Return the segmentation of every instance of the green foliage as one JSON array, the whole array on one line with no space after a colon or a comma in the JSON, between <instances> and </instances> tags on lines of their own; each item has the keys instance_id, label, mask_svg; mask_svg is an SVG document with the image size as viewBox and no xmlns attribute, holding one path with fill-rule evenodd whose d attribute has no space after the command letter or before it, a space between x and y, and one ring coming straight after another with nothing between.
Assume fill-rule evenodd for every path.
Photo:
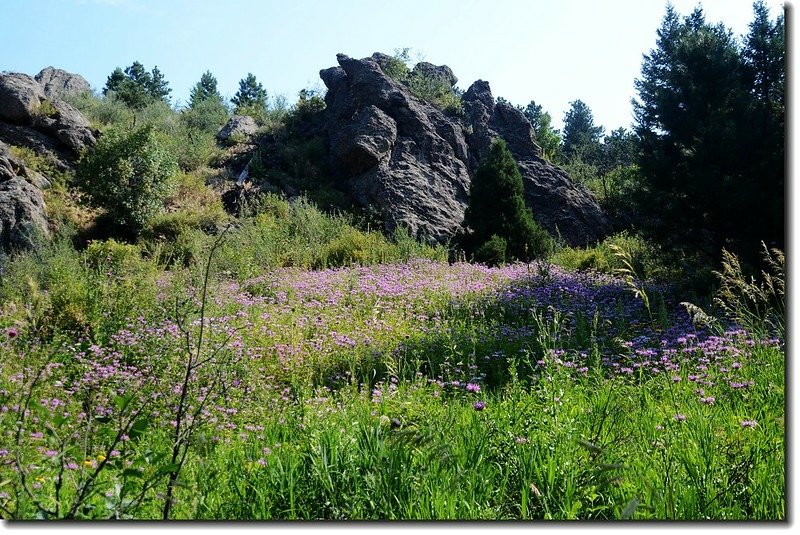
<instances>
[{"instance_id":1,"label":"green foliage","mask_svg":"<svg viewBox=\"0 0 800 535\"><path fill-rule=\"evenodd\" d=\"M305 199L289 202L276 195L266 193L248 208L249 216L242 219L218 252L219 266L240 280L252 277L270 268L291 266L309 269L331 268L355 264L368 265L381 263L403 261L410 258L432 258L438 260L446 259L448 253L444 247L435 247L419 244L402 231L398 231L393 242L384 237L381 232L360 230L355 227L351 218L344 215L327 215Z\"/></svg>"},{"instance_id":2,"label":"green foliage","mask_svg":"<svg viewBox=\"0 0 800 535\"><path fill-rule=\"evenodd\" d=\"M507 241L503 238L494 234L475 251L475 260L491 266L502 265L506 260L506 254L508 247Z\"/></svg>"},{"instance_id":3,"label":"green foliage","mask_svg":"<svg viewBox=\"0 0 800 535\"><path fill-rule=\"evenodd\" d=\"M552 162L560 161L561 141L561 137L560 132L552 127L552 119L549 113L543 111L542 106L531 101L522 111L533 127L537 143L542 150L542 157Z\"/></svg>"},{"instance_id":4,"label":"green foliage","mask_svg":"<svg viewBox=\"0 0 800 535\"><path fill-rule=\"evenodd\" d=\"M190 97L189 108L194 109L202 104L210 102L224 109L224 100L217 88L217 80L210 71L206 71L201 77L200 81L194 86L190 92Z\"/></svg>"},{"instance_id":5,"label":"green foliage","mask_svg":"<svg viewBox=\"0 0 800 535\"><path fill-rule=\"evenodd\" d=\"M430 103L441 110L452 115L463 115L463 108L461 100L461 93L456 87L451 87L447 81L411 68L410 48L395 49L394 55L388 58L382 69L386 75L404 84L413 95Z\"/></svg>"},{"instance_id":6,"label":"green foliage","mask_svg":"<svg viewBox=\"0 0 800 535\"><path fill-rule=\"evenodd\" d=\"M123 70L117 67L108 78L103 91L104 95L112 95L122 101L129 107L133 109L142 109L153 100L168 102L168 96L171 91L167 82L156 65L149 74L140 62L134 61L132 65Z\"/></svg>"},{"instance_id":7,"label":"green foliage","mask_svg":"<svg viewBox=\"0 0 800 535\"><path fill-rule=\"evenodd\" d=\"M40 250L30 254L16 256L8 263L0 280L0 302L25 310L33 335L46 339L57 338L65 333L104 340L127 322L131 314L150 314L156 303L154 282L158 272L154 262L141 259L138 246L117 243L112 240L105 242L92 242L84 253L76 251L68 239L57 238Z\"/></svg>"},{"instance_id":8,"label":"green foliage","mask_svg":"<svg viewBox=\"0 0 800 535\"><path fill-rule=\"evenodd\" d=\"M326 106L324 99L312 90L304 89L299 92L299 97L297 102L293 108L287 115L284 121L287 130L290 135L301 136L305 133L320 130L324 123L324 113Z\"/></svg>"},{"instance_id":9,"label":"green foliage","mask_svg":"<svg viewBox=\"0 0 800 535\"><path fill-rule=\"evenodd\" d=\"M615 250L625 250L629 256L629 260L636 273L646 280L663 279L670 274L659 249L653 244L648 242L640 236L634 235L624 231L608 237L595 246L583 248L579 247L565 247L556 251L550 259L553 264L561 266L569 270L590 270L602 273L613 274L624 267L619 256L615 254Z\"/></svg>"},{"instance_id":10,"label":"green foliage","mask_svg":"<svg viewBox=\"0 0 800 535\"><path fill-rule=\"evenodd\" d=\"M659 30L656 46L644 59L640 78L635 82L639 97L635 103L636 131L640 141L640 162L642 185L637 196L643 227L650 235L676 250L703 253L706 263L719 259L723 248L734 251L750 264L757 259L759 242L764 241L781 247L784 240L784 197L783 18L769 23L763 3L755 3L756 16L743 48L724 25L707 23L700 7L682 20L670 5Z\"/></svg>"},{"instance_id":11,"label":"green foliage","mask_svg":"<svg viewBox=\"0 0 800 535\"><path fill-rule=\"evenodd\" d=\"M164 199L172 187L171 181L177 170L174 158L164 149L152 127L147 126L129 133L109 131L102 137L95 148L81 161L76 177L79 185L92 205L104 209L115 222L135 234L142 230L150 218L162 211Z\"/></svg>"},{"instance_id":12,"label":"green foliage","mask_svg":"<svg viewBox=\"0 0 800 535\"><path fill-rule=\"evenodd\" d=\"M552 239L534 220L524 201L522 177L510 151L504 141L499 138L493 142L489 152L479 166L472 181L469 202L465 215L464 226L473 230L471 239L475 245L479 246L490 240L494 234L507 242L507 259L524 260L546 256L552 250Z\"/></svg>"},{"instance_id":13,"label":"green foliage","mask_svg":"<svg viewBox=\"0 0 800 535\"><path fill-rule=\"evenodd\" d=\"M266 114L267 106L267 93L261 84L252 73L248 73L246 78L240 80L238 91L231 100L235 108L235 113L241 115L247 115L256 116Z\"/></svg>"},{"instance_id":14,"label":"green foliage","mask_svg":"<svg viewBox=\"0 0 800 535\"><path fill-rule=\"evenodd\" d=\"M715 292L713 304L726 319L761 337L776 336L780 338L785 337L786 315L785 257L782 251L774 248L770 250L762 243L762 259L764 267L760 274L760 280L746 275L737 256L723 249L722 271L713 271L719 282L719 287ZM698 306L688 302L682 303L692 316L695 323L720 329L721 325L717 318L708 314Z\"/></svg>"},{"instance_id":15,"label":"green foliage","mask_svg":"<svg viewBox=\"0 0 800 535\"><path fill-rule=\"evenodd\" d=\"M207 98L194 103L188 108L181 111L181 120L189 129L215 135L228 120L228 111L221 102L211 98Z\"/></svg>"},{"instance_id":16,"label":"green foliage","mask_svg":"<svg viewBox=\"0 0 800 535\"><path fill-rule=\"evenodd\" d=\"M594 164L600 161L602 152L600 141L604 131L603 126L595 126L593 115L589 107L580 100L570 102L570 108L566 113L564 119L563 144L562 151L564 161L569 161L577 157L590 164Z\"/></svg>"}]
</instances>

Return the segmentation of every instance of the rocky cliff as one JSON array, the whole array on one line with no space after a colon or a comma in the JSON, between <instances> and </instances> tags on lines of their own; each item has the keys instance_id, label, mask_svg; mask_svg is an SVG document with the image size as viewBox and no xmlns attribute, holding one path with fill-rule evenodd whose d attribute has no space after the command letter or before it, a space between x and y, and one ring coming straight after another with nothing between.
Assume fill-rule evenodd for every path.
<instances>
[{"instance_id":1,"label":"rocky cliff","mask_svg":"<svg viewBox=\"0 0 800 535\"><path fill-rule=\"evenodd\" d=\"M24 74L0 74L0 249L7 252L31 247L38 237L45 237L49 235L44 198L41 190L49 185L50 180L26 166L24 162L12 154L9 145L30 149L38 155L48 155L55 167L63 171L72 168L82 152L95 144L97 134L79 111L60 99L64 95L80 93L91 89L83 77L50 67L40 72L36 79Z\"/></svg>"},{"instance_id":2,"label":"rocky cliff","mask_svg":"<svg viewBox=\"0 0 800 535\"><path fill-rule=\"evenodd\" d=\"M520 111L507 103L495 102L488 83L480 80L472 84L462 97L463 114L458 116L446 114L427 102L414 96L405 85L385 73L387 57L379 53L364 59L354 59L339 53L337 66L322 70L320 75L328 90L326 97L326 123L331 158L349 191L361 205L379 207L388 231L402 224L418 236L443 242L459 231L468 201L470 178L495 137L504 137L514 155L523 177L526 199L537 221L553 234L558 233L570 245L585 245L601 238L610 230L607 219L588 190L572 182L564 171L543 159L530 124ZM457 80L449 68L423 63L414 68L452 86Z\"/></svg>"}]
</instances>

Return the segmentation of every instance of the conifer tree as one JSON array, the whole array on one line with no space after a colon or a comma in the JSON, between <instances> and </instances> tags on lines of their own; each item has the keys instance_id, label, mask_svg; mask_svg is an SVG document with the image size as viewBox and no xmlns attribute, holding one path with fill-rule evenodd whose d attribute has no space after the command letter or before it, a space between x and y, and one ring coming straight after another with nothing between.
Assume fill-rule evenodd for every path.
<instances>
[{"instance_id":1,"label":"conifer tree","mask_svg":"<svg viewBox=\"0 0 800 535\"><path fill-rule=\"evenodd\" d=\"M257 82L256 78L252 73L248 73L247 77L241 80L239 84L239 89L231 101L235 107L235 112L240 113L254 110L262 113L266 110L267 102L267 93L261 83Z\"/></svg>"},{"instance_id":2,"label":"conifer tree","mask_svg":"<svg viewBox=\"0 0 800 535\"><path fill-rule=\"evenodd\" d=\"M464 225L473 231L472 240L473 250L482 253L491 252L498 253L502 251L507 260L528 260L546 255L550 252L552 245L551 237L535 222L529 209L525 204L522 177L515 161L505 141L499 138L492 143L489 152L481 162L472 180L469 203L465 216ZM478 258L487 261L501 261L504 259Z\"/></svg>"},{"instance_id":3,"label":"conifer tree","mask_svg":"<svg viewBox=\"0 0 800 535\"><path fill-rule=\"evenodd\" d=\"M200 81L194 86L190 92L190 100L189 107L193 109L197 107L201 102L210 101L216 102L224 107L224 101L222 96L217 89L218 84L217 80L210 71L206 71L201 77Z\"/></svg>"}]
</instances>

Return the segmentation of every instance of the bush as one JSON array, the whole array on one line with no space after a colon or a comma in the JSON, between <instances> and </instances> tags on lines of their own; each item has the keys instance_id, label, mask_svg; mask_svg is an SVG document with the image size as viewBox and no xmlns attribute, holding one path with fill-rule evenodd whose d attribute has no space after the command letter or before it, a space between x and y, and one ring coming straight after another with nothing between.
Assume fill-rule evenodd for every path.
<instances>
[{"instance_id":1,"label":"bush","mask_svg":"<svg viewBox=\"0 0 800 535\"><path fill-rule=\"evenodd\" d=\"M113 130L102 137L95 148L81 161L77 173L77 182L93 206L105 209L114 222L128 229L131 233L138 234L152 217L162 211L164 199L171 189L171 181L177 171L177 166L173 157L162 147L152 127L148 126L129 133L123 133Z\"/></svg>"},{"instance_id":2,"label":"bush","mask_svg":"<svg viewBox=\"0 0 800 535\"><path fill-rule=\"evenodd\" d=\"M665 269L659 251L652 245L640 237L624 231L608 237L603 241L592 247L580 248L565 247L555 252L551 258L552 263L563 267L568 270L593 271L612 274L623 267L619 257L614 252L614 247L628 252L636 272L640 274L646 279L660 278L665 275Z\"/></svg>"},{"instance_id":3,"label":"bush","mask_svg":"<svg viewBox=\"0 0 800 535\"><path fill-rule=\"evenodd\" d=\"M506 262L507 241L503 238L495 234L478 248L475 254L475 260L493 266L499 265Z\"/></svg>"},{"instance_id":4,"label":"bush","mask_svg":"<svg viewBox=\"0 0 800 535\"><path fill-rule=\"evenodd\" d=\"M533 219L531 211L524 203L522 177L512 155L505 142L499 138L492 143L490 151L480 164L472 182L469 204L465 214L464 225L472 229L471 248L476 250L495 237L503 238L507 244L505 256L509 260L521 260L525 261L549 255L553 246L551 237ZM496 239L491 246L496 253L500 244Z\"/></svg>"}]
</instances>

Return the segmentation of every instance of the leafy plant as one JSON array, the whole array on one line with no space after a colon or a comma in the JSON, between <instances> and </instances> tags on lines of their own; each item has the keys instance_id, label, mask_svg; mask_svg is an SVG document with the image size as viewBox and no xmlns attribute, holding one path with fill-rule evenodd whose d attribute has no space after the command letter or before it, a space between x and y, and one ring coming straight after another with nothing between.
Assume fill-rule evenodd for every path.
<instances>
[{"instance_id":1,"label":"leafy plant","mask_svg":"<svg viewBox=\"0 0 800 535\"><path fill-rule=\"evenodd\" d=\"M173 157L163 148L152 126L146 126L129 133L123 133L116 130L107 133L81 163L76 176L79 185L93 206L105 209L114 222L136 234L142 230L150 219L162 210L164 198L172 189L172 180L178 169Z\"/></svg>"}]
</instances>

